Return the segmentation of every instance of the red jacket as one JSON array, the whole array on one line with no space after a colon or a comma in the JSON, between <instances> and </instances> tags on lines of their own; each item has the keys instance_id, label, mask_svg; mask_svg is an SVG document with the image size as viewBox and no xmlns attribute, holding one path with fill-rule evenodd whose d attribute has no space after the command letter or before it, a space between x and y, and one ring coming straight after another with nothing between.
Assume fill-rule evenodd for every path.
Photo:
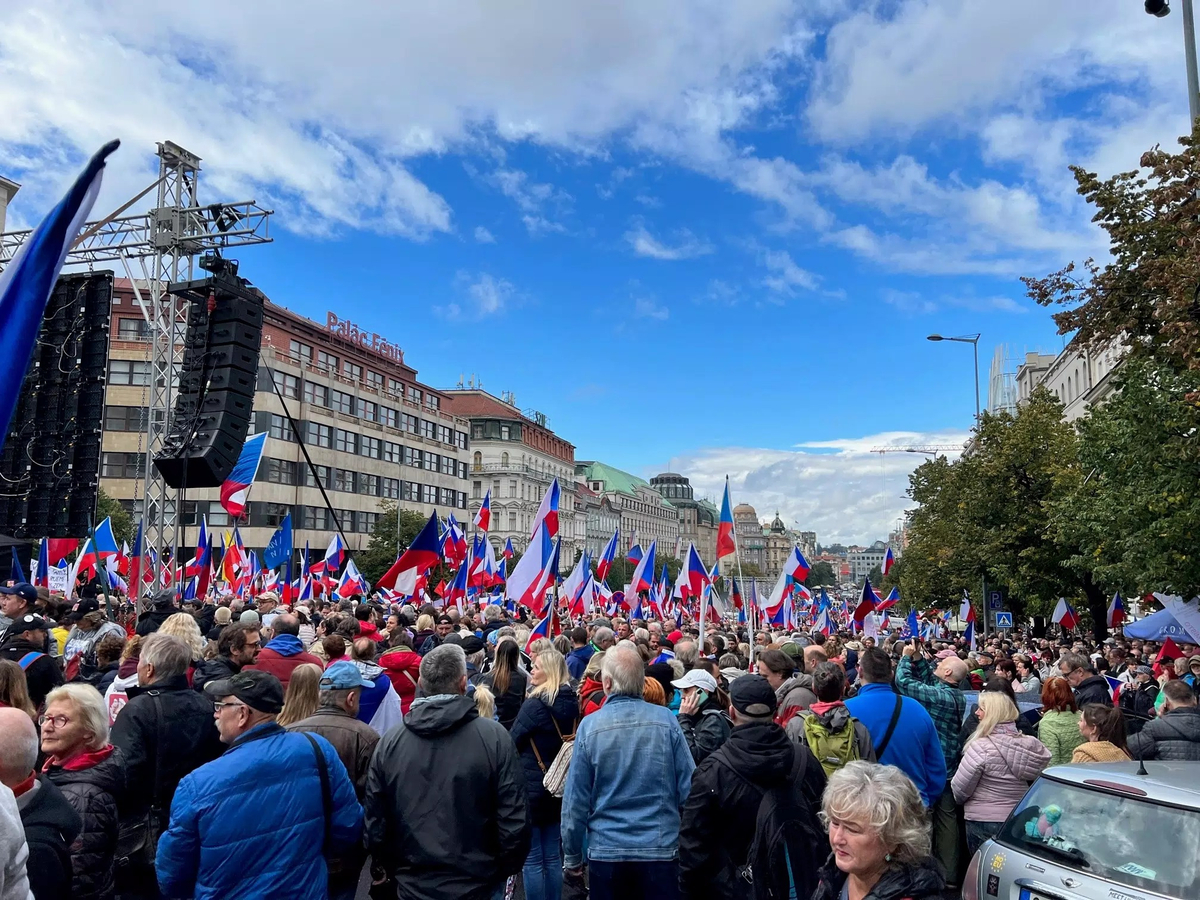
<instances>
[{"instance_id":1,"label":"red jacket","mask_svg":"<svg viewBox=\"0 0 1200 900\"><path fill-rule=\"evenodd\" d=\"M378 659L378 663L387 675L400 699L403 714L407 714L416 692L421 656L410 649L396 649L385 653Z\"/></svg>"},{"instance_id":2,"label":"red jacket","mask_svg":"<svg viewBox=\"0 0 1200 900\"><path fill-rule=\"evenodd\" d=\"M282 635L275 638L261 650L255 662L245 668L267 672L276 676L286 691L292 673L299 665L312 664L324 668L322 661L317 657L302 650L298 639L289 635Z\"/></svg>"}]
</instances>

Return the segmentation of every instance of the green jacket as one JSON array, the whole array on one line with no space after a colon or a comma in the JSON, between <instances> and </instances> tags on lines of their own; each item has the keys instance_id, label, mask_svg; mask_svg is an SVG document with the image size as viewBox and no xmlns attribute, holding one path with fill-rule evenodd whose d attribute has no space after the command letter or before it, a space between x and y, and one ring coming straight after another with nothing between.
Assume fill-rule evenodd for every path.
<instances>
[{"instance_id":1,"label":"green jacket","mask_svg":"<svg viewBox=\"0 0 1200 900\"><path fill-rule=\"evenodd\" d=\"M1070 763L1074 749L1086 741L1079 729L1080 713L1065 711L1049 711L1044 714L1038 725L1038 737L1051 753L1050 765L1064 765Z\"/></svg>"}]
</instances>

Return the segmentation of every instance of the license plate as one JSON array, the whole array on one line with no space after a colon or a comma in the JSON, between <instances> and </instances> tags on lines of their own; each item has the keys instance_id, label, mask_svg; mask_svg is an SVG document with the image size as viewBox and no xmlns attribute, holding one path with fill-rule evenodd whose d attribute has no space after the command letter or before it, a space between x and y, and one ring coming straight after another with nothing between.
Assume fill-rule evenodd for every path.
<instances>
[{"instance_id":1,"label":"license plate","mask_svg":"<svg viewBox=\"0 0 1200 900\"><path fill-rule=\"evenodd\" d=\"M1020 900L1059 900L1059 898L1043 894L1023 888L1020 893Z\"/></svg>"}]
</instances>

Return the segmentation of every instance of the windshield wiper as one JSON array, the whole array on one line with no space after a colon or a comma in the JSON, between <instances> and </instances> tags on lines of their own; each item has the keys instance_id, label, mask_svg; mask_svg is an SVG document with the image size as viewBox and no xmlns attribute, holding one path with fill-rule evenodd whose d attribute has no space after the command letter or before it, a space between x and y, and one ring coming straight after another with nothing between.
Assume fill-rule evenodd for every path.
<instances>
[{"instance_id":1,"label":"windshield wiper","mask_svg":"<svg viewBox=\"0 0 1200 900\"><path fill-rule=\"evenodd\" d=\"M1090 862L1084 853L1076 848L1065 848L1046 843L1037 844L1031 845L1027 843L1027 846L1031 846L1057 856L1068 861L1076 863L1082 869L1086 870L1091 868Z\"/></svg>"}]
</instances>

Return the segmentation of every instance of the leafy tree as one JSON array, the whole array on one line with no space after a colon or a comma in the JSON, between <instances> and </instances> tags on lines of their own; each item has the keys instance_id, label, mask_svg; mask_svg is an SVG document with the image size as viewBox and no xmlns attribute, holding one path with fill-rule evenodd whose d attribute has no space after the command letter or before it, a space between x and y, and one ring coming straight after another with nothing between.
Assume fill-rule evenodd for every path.
<instances>
[{"instance_id":1,"label":"leafy tree","mask_svg":"<svg viewBox=\"0 0 1200 900\"><path fill-rule=\"evenodd\" d=\"M96 512L96 523L102 522L105 517L110 518L114 535L118 544L125 542L132 544L136 538L136 529L130 514L119 501L111 497L101 489L97 493Z\"/></svg>"},{"instance_id":2,"label":"leafy tree","mask_svg":"<svg viewBox=\"0 0 1200 900\"><path fill-rule=\"evenodd\" d=\"M834 571L832 565L826 561L818 561L813 564L805 581L805 585L811 589L822 586L829 586L836 585L838 580L837 575Z\"/></svg>"},{"instance_id":3,"label":"leafy tree","mask_svg":"<svg viewBox=\"0 0 1200 900\"><path fill-rule=\"evenodd\" d=\"M867 576L874 587L878 588L882 586L883 579L881 566L876 564L870 571Z\"/></svg>"},{"instance_id":4,"label":"leafy tree","mask_svg":"<svg viewBox=\"0 0 1200 900\"><path fill-rule=\"evenodd\" d=\"M366 550L355 554L355 562L361 572L372 584L378 580L396 560L399 552L409 546L426 523L427 518L420 513L409 509L399 509L394 501L385 500L381 502L379 509L380 513L373 530Z\"/></svg>"}]
</instances>

